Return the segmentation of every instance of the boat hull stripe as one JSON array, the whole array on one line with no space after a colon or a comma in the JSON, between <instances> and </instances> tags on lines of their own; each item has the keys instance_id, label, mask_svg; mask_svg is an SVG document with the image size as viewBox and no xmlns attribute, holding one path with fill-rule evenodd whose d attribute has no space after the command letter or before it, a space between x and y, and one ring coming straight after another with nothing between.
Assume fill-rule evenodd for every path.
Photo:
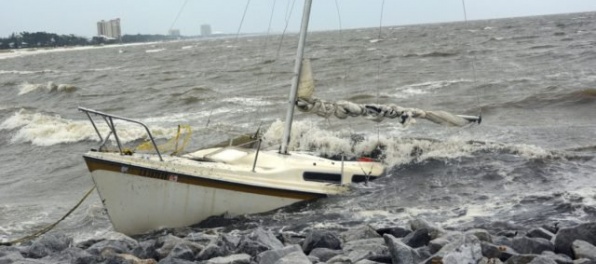
<instances>
[{"instance_id":1,"label":"boat hull stripe","mask_svg":"<svg viewBox=\"0 0 596 264\"><path fill-rule=\"evenodd\" d=\"M325 194L313 193L271 188L235 183L182 174L174 173L148 168L109 161L84 156L85 161L90 172L97 170L102 170L128 174L131 175L169 181L174 181L185 184L195 185L223 189L241 192L251 193L265 195L275 197L279 197L306 200L311 200L327 196Z\"/></svg>"}]
</instances>

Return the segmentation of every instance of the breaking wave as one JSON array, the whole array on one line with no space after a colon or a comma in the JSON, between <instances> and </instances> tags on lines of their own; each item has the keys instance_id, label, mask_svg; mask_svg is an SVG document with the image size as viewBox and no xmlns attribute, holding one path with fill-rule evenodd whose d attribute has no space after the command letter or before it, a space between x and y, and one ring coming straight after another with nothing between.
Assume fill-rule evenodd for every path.
<instances>
[{"instance_id":1,"label":"breaking wave","mask_svg":"<svg viewBox=\"0 0 596 264\"><path fill-rule=\"evenodd\" d=\"M72 120L64 118L57 114L39 113L29 111L21 109L5 120L0 125L0 131L13 131L14 133L11 138L11 143L15 144L20 143L30 143L36 146L50 146L58 144L74 143L84 141L98 141L97 135L95 131L88 120ZM143 128L139 126L127 123L117 123L119 128L118 136L123 143L127 143L137 140L146 138L146 134ZM155 138L167 138L173 136L177 127L165 128L157 126L151 126L151 131ZM106 124L97 122L98 128L103 135L107 134L108 129Z\"/></svg>"},{"instance_id":2,"label":"breaking wave","mask_svg":"<svg viewBox=\"0 0 596 264\"><path fill-rule=\"evenodd\" d=\"M18 95L22 95L30 93L36 91L59 92L73 92L77 90L77 87L73 85L69 84L56 84L50 81L51 82L49 82L45 84L32 84L27 82L23 83L19 86L19 91Z\"/></svg>"}]
</instances>

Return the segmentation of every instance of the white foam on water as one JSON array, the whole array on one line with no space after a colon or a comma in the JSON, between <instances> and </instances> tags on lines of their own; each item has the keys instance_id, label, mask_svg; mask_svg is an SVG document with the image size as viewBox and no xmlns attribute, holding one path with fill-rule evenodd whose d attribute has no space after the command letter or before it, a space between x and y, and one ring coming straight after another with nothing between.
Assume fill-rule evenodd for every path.
<instances>
[{"instance_id":1,"label":"white foam on water","mask_svg":"<svg viewBox=\"0 0 596 264\"><path fill-rule=\"evenodd\" d=\"M238 104L249 106L264 106L273 105L274 103L270 101L264 101L264 100L260 98L248 97L233 97L229 98L225 98L221 101L226 102Z\"/></svg>"},{"instance_id":2,"label":"white foam on water","mask_svg":"<svg viewBox=\"0 0 596 264\"><path fill-rule=\"evenodd\" d=\"M145 50L146 53L156 53L161 52L167 50L164 48L161 48L157 49L153 49Z\"/></svg>"},{"instance_id":3,"label":"white foam on water","mask_svg":"<svg viewBox=\"0 0 596 264\"><path fill-rule=\"evenodd\" d=\"M0 124L0 130L15 130L10 143L23 143L27 142L37 146L50 146L58 144L71 143L88 140L95 141L99 140L93 127L88 120L71 120L60 117L62 116L43 113L32 113L22 109L11 116ZM118 127L118 136L122 143L127 143L139 139L145 139L147 135L143 127L134 124L115 121ZM158 126L150 126L151 132L155 138L170 138L177 131L177 127L165 128ZM104 121L96 122L100 131L104 136L107 135L108 128Z\"/></svg>"},{"instance_id":4,"label":"white foam on water","mask_svg":"<svg viewBox=\"0 0 596 264\"><path fill-rule=\"evenodd\" d=\"M5 70L0 70L0 74L7 74L26 75L32 74L49 73L56 73L60 71L58 71L46 69L45 70L31 71L10 70L9 71Z\"/></svg>"},{"instance_id":5,"label":"white foam on water","mask_svg":"<svg viewBox=\"0 0 596 264\"><path fill-rule=\"evenodd\" d=\"M50 92L71 92L76 90L77 88L76 86L69 84L54 84L53 82L49 82L46 84L33 84L26 82L25 82L20 85L19 86L19 91L18 95L22 95L30 93L36 91L40 90Z\"/></svg>"}]
</instances>

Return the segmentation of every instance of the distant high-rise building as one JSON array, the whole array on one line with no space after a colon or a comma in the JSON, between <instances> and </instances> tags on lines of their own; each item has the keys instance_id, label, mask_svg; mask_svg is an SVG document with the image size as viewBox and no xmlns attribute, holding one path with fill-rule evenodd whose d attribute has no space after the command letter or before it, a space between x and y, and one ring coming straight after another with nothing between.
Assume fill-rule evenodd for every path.
<instances>
[{"instance_id":1,"label":"distant high-rise building","mask_svg":"<svg viewBox=\"0 0 596 264\"><path fill-rule=\"evenodd\" d=\"M180 37L180 30L178 29L171 29L168 31L168 35L174 37Z\"/></svg>"},{"instance_id":2,"label":"distant high-rise building","mask_svg":"<svg viewBox=\"0 0 596 264\"><path fill-rule=\"evenodd\" d=\"M203 24L205 25L201 25L201 35L204 37L210 36L212 34L211 30L211 26L208 24Z\"/></svg>"},{"instance_id":3,"label":"distant high-rise building","mask_svg":"<svg viewBox=\"0 0 596 264\"><path fill-rule=\"evenodd\" d=\"M104 36L109 38L120 39L121 35L120 19L116 18L108 21L100 20L102 21L97 22L97 26L98 36Z\"/></svg>"}]
</instances>

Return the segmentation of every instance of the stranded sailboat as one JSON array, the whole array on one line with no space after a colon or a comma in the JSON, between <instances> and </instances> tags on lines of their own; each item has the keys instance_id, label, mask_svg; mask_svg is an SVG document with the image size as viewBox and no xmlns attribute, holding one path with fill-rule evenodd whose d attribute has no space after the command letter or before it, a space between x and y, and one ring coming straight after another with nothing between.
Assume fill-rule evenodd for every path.
<instances>
[{"instance_id":1,"label":"stranded sailboat","mask_svg":"<svg viewBox=\"0 0 596 264\"><path fill-rule=\"evenodd\" d=\"M368 160L336 160L319 157L309 153L288 151L288 146L295 106L301 110L314 112L324 116L334 115L340 117L363 115L370 117L399 117L402 124L415 117L427 118L438 123L446 122L455 125L480 120L474 117L457 116L441 112L426 112L421 110L400 108L395 106L359 105L346 102L331 103L312 97L312 80L308 63L303 63L304 48L309 19L311 0L306 0L304 7L301 29L288 104L284 133L279 150L262 150L258 141L255 148L231 146L202 149L181 155L163 155L146 125L134 120L82 107L78 109L85 113L91 122L101 142L100 146L83 155L91 176L115 230L127 234L137 234L164 227L179 227L194 224L214 215L228 214L233 215L256 213L268 211L302 201L306 201L337 194L347 191L349 184L371 180L381 176L385 167L379 162ZM143 127L155 153L134 153L125 149L120 140L116 126L117 122L129 122ZM97 119L105 121L109 132L104 136L96 123ZM111 140L117 144L117 151L109 151L106 145Z\"/></svg>"}]
</instances>

